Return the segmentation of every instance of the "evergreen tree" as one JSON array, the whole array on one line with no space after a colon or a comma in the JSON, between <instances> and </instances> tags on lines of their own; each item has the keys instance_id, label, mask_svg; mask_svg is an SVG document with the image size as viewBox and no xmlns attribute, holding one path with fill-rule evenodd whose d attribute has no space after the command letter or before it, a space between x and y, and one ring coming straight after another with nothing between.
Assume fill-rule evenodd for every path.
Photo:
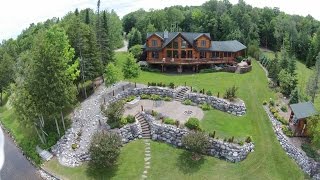
<instances>
[{"instance_id":1,"label":"evergreen tree","mask_svg":"<svg viewBox=\"0 0 320 180\"><path fill-rule=\"evenodd\" d=\"M128 43L128 48L129 50L132 46L137 45L141 45L142 43L141 38L141 34L136 28L132 28L132 29L128 35L129 42Z\"/></svg>"},{"instance_id":2,"label":"evergreen tree","mask_svg":"<svg viewBox=\"0 0 320 180\"><path fill-rule=\"evenodd\" d=\"M290 98L289 104L290 102L290 104L294 104L299 103L299 95L298 90L296 87L291 93Z\"/></svg>"},{"instance_id":3,"label":"evergreen tree","mask_svg":"<svg viewBox=\"0 0 320 180\"><path fill-rule=\"evenodd\" d=\"M126 79L135 78L139 76L140 72L140 67L136 62L136 61L133 56L132 54L129 54L124 64L123 69L124 78Z\"/></svg>"},{"instance_id":4,"label":"evergreen tree","mask_svg":"<svg viewBox=\"0 0 320 180\"><path fill-rule=\"evenodd\" d=\"M289 64L288 55L288 54L285 48L282 48L280 54L280 68L283 69L287 69Z\"/></svg>"},{"instance_id":5,"label":"evergreen tree","mask_svg":"<svg viewBox=\"0 0 320 180\"><path fill-rule=\"evenodd\" d=\"M316 62L315 67L313 71L313 73L309 78L307 86L307 93L310 97L311 95L311 101L314 102L315 98L319 91L320 74L320 53L319 53L316 59Z\"/></svg>"},{"instance_id":6,"label":"evergreen tree","mask_svg":"<svg viewBox=\"0 0 320 180\"><path fill-rule=\"evenodd\" d=\"M289 57L288 67L289 68L287 68L289 73L293 76L296 76L296 71L295 73L296 69L296 62L295 57L291 57L290 59Z\"/></svg>"},{"instance_id":7,"label":"evergreen tree","mask_svg":"<svg viewBox=\"0 0 320 180\"><path fill-rule=\"evenodd\" d=\"M109 20L107 16L106 11L103 11L102 15L102 19L101 26L99 29L101 35L99 40L97 41L100 43L100 47L101 59L104 65L105 65L109 62L113 62L114 60L114 52L110 41L109 26L108 20L109 22Z\"/></svg>"},{"instance_id":8,"label":"evergreen tree","mask_svg":"<svg viewBox=\"0 0 320 180\"><path fill-rule=\"evenodd\" d=\"M13 57L12 57L7 53L6 52L2 54L1 49L0 50L0 87L0 107L3 103L2 101L2 97L3 91L4 91L6 87L8 87L11 82L13 82L14 72L13 68L14 66L14 62Z\"/></svg>"},{"instance_id":9,"label":"evergreen tree","mask_svg":"<svg viewBox=\"0 0 320 180\"><path fill-rule=\"evenodd\" d=\"M277 54L273 60L268 60L270 61L270 65L268 66L269 78L273 79L274 82L278 82L279 78L278 79L278 75L281 69L280 69L278 65L279 65L279 62Z\"/></svg>"},{"instance_id":10,"label":"evergreen tree","mask_svg":"<svg viewBox=\"0 0 320 180\"><path fill-rule=\"evenodd\" d=\"M85 11L85 22L88 26L90 23L90 19L89 10L88 7Z\"/></svg>"}]
</instances>

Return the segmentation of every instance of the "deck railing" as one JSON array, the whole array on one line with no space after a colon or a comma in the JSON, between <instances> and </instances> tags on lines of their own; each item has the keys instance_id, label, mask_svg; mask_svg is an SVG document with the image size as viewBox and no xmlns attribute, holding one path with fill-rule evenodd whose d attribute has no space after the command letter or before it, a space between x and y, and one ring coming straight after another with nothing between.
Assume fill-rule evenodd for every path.
<instances>
[{"instance_id":1,"label":"deck railing","mask_svg":"<svg viewBox=\"0 0 320 180\"><path fill-rule=\"evenodd\" d=\"M191 58L165 58L161 59L148 59L147 62L154 64L211 64L228 63L232 63L234 62L234 58L203 58L199 59Z\"/></svg>"}]
</instances>

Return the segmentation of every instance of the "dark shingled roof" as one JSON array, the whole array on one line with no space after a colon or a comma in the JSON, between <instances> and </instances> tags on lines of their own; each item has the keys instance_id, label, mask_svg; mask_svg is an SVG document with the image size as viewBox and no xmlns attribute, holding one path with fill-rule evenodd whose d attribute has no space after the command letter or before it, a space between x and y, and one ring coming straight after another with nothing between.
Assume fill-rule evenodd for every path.
<instances>
[{"instance_id":1,"label":"dark shingled roof","mask_svg":"<svg viewBox=\"0 0 320 180\"><path fill-rule=\"evenodd\" d=\"M212 43L211 51L216 51L231 52L235 52L240 51L247 48L246 47L246 46L239 42L240 41L234 40L230 40L232 41L212 41L211 45Z\"/></svg>"},{"instance_id":2,"label":"dark shingled roof","mask_svg":"<svg viewBox=\"0 0 320 180\"><path fill-rule=\"evenodd\" d=\"M305 103L291 104L290 107L292 111L293 111L294 115L297 119L301 119L309 117L313 115L317 114L317 112L315 108L311 102L303 102Z\"/></svg>"},{"instance_id":3,"label":"dark shingled roof","mask_svg":"<svg viewBox=\"0 0 320 180\"><path fill-rule=\"evenodd\" d=\"M157 32L153 33L147 33L147 39L154 34L155 34L160 37L164 40L164 44L163 44L162 48L166 47L170 42L180 34L181 34L184 39L190 44L193 46L194 44L194 40L203 35L205 35L211 39L210 33L201 33L181 32L168 32L168 38L165 39L164 36L164 32ZM219 51L226 52L235 52L240 51L247 48L246 47L246 46L236 40L233 40L229 41L212 41L212 45L210 48L206 49L197 48L199 49L197 50ZM146 48L146 50L152 50L147 48Z\"/></svg>"}]
</instances>

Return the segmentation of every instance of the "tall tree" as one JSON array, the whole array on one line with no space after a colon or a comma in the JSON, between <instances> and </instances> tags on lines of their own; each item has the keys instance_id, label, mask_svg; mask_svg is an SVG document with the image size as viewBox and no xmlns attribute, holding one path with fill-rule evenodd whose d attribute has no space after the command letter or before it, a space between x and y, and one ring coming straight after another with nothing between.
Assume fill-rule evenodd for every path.
<instances>
[{"instance_id":1,"label":"tall tree","mask_svg":"<svg viewBox=\"0 0 320 180\"><path fill-rule=\"evenodd\" d=\"M319 53L316 59L316 63L314 68L313 73L309 78L309 80L307 86L307 93L310 97L311 95L311 101L314 102L316 96L319 92L320 73L320 53Z\"/></svg>"},{"instance_id":2,"label":"tall tree","mask_svg":"<svg viewBox=\"0 0 320 180\"><path fill-rule=\"evenodd\" d=\"M105 84L108 86L113 84L120 80L121 76L121 72L119 68L116 67L113 63L109 63L106 68L104 75L105 80Z\"/></svg>"},{"instance_id":3,"label":"tall tree","mask_svg":"<svg viewBox=\"0 0 320 180\"><path fill-rule=\"evenodd\" d=\"M14 63L13 57L11 57L8 53L4 52L3 55L0 48L0 65L1 63L0 70L0 107L3 103L2 97L3 91L4 91L6 87L8 87L11 82L13 82L14 74L14 69L13 71Z\"/></svg>"},{"instance_id":4,"label":"tall tree","mask_svg":"<svg viewBox=\"0 0 320 180\"><path fill-rule=\"evenodd\" d=\"M128 48L129 50L132 46L137 45L141 45L142 43L141 38L141 34L136 28L132 28L132 29L128 35L129 42L128 43Z\"/></svg>"},{"instance_id":5,"label":"tall tree","mask_svg":"<svg viewBox=\"0 0 320 180\"><path fill-rule=\"evenodd\" d=\"M88 7L85 11L85 22L88 26L90 23L90 15Z\"/></svg>"},{"instance_id":6,"label":"tall tree","mask_svg":"<svg viewBox=\"0 0 320 180\"><path fill-rule=\"evenodd\" d=\"M135 59L134 59L133 55L129 53L129 54L124 64L123 69L124 78L127 79L138 77L140 73L140 68L139 64L137 64Z\"/></svg>"},{"instance_id":7,"label":"tall tree","mask_svg":"<svg viewBox=\"0 0 320 180\"><path fill-rule=\"evenodd\" d=\"M102 16L101 26L96 28L99 28L100 39L98 39L98 43L100 44L100 52L101 60L105 66L108 62L113 62L114 60L114 52L111 43L109 31L109 19L108 19L106 11L103 11Z\"/></svg>"}]
</instances>

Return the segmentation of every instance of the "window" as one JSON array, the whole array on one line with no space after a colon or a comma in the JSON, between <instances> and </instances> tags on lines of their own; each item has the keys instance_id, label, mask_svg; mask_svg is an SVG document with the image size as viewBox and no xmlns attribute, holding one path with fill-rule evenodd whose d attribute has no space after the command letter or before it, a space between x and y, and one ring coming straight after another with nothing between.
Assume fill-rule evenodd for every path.
<instances>
[{"instance_id":1,"label":"window","mask_svg":"<svg viewBox=\"0 0 320 180\"><path fill-rule=\"evenodd\" d=\"M219 56L219 52L212 52L212 58L218 58Z\"/></svg>"},{"instance_id":2,"label":"window","mask_svg":"<svg viewBox=\"0 0 320 180\"><path fill-rule=\"evenodd\" d=\"M179 55L177 50L174 50L173 53L173 58L179 58Z\"/></svg>"},{"instance_id":3,"label":"window","mask_svg":"<svg viewBox=\"0 0 320 180\"><path fill-rule=\"evenodd\" d=\"M232 53L230 52L228 52L228 57L232 57Z\"/></svg>"},{"instance_id":4,"label":"window","mask_svg":"<svg viewBox=\"0 0 320 180\"><path fill-rule=\"evenodd\" d=\"M184 39L183 41L182 39L181 48L183 48L183 49L187 47L187 43Z\"/></svg>"},{"instance_id":5,"label":"window","mask_svg":"<svg viewBox=\"0 0 320 180\"><path fill-rule=\"evenodd\" d=\"M167 50L167 58L172 58L173 56L172 55L172 51L171 50Z\"/></svg>"},{"instance_id":6,"label":"window","mask_svg":"<svg viewBox=\"0 0 320 180\"><path fill-rule=\"evenodd\" d=\"M152 40L152 47L157 47L158 45L157 40Z\"/></svg>"},{"instance_id":7,"label":"window","mask_svg":"<svg viewBox=\"0 0 320 180\"><path fill-rule=\"evenodd\" d=\"M187 53L187 58L193 58L192 54L192 50L188 50Z\"/></svg>"},{"instance_id":8,"label":"window","mask_svg":"<svg viewBox=\"0 0 320 180\"><path fill-rule=\"evenodd\" d=\"M173 44L173 48L176 49L178 49L179 44L178 46L178 40L174 40Z\"/></svg>"},{"instance_id":9,"label":"window","mask_svg":"<svg viewBox=\"0 0 320 180\"><path fill-rule=\"evenodd\" d=\"M152 58L155 59L159 59L159 52L152 52Z\"/></svg>"},{"instance_id":10,"label":"window","mask_svg":"<svg viewBox=\"0 0 320 180\"><path fill-rule=\"evenodd\" d=\"M181 58L186 58L187 54L188 53L184 50L182 50L181 53Z\"/></svg>"},{"instance_id":11,"label":"window","mask_svg":"<svg viewBox=\"0 0 320 180\"><path fill-rule=\"evenodd\" d=\"M228 57L228 53L226 52L224 52L224 57Z\"/></svg>"},{"instance_id":12,"label":"window","mask_svg":"<svg viewBox=\"0 0 320 180\"><path fill-rule=\"evenodd\" d=\"M201 51L200 54L200 59L205 58L206 58L206 52L205 51Z\"/></svg>"},{"instance_id":13,"label":"window","mask_svg":"<svg viewBox=\"0 0 320 180\"><path fill-rule=\"evenodd\" d=\"M201 40L201 45L202 47L206 47L206 40Z\"/></svg>"}]
</instances>

